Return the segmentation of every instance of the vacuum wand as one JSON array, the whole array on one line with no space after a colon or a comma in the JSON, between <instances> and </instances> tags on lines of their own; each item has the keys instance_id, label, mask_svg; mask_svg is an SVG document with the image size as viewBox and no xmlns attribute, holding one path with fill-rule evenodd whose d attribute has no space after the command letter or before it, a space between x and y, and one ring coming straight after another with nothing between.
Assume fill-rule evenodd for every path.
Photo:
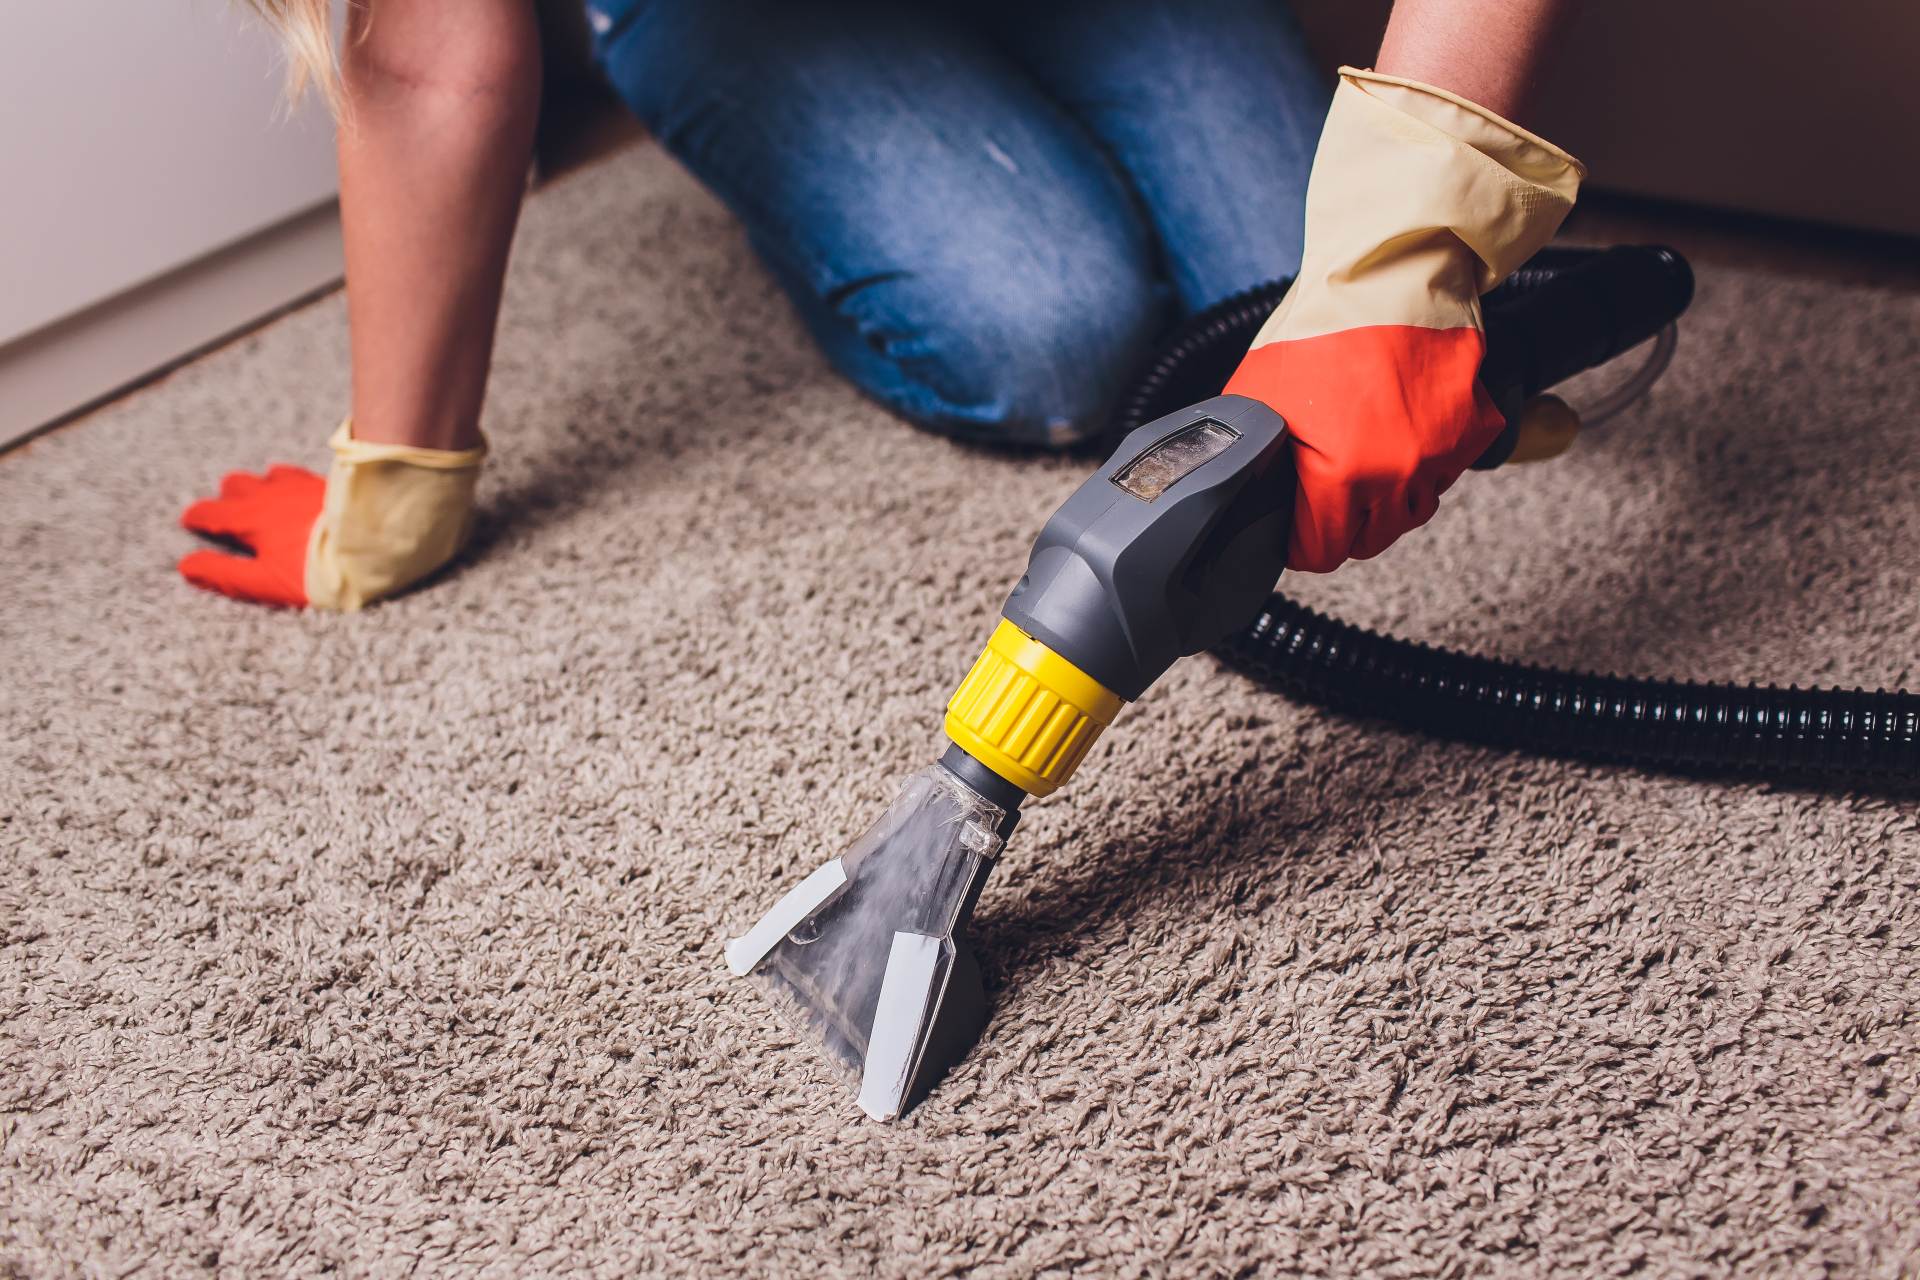
<instances>
[{"instance_id":1,"label":"vacuum wand","mask_svg":"<svg viewBox=\"0 0 1920 1280\"><path fill-rule=\"evenodd\" d=\"M1223 394L1165 415L1134 430L1044 525L988 643L948 702L944 727L951 744L939 761L912 777L881 820L844 853L802 881L726 952L732 971L755 976L858 1086L860 1106L877 1119L899 1117L977 1038L987 1018L986 995L963 929L1026 797L1048 795L1069 780L1103 730L1179 659L1222 643L1258 612L1285 567L1295 490L1286 422L1272 408L1246 397ZM1683 309L1692 289L1684 264L1668 250L1610 250L1488 307L1489 356L1481 375L1511 424L1489 451L1488 465L1558 452L1578 426L1563 404L1532 399L1540 389L1650 337ZM1538 316L1572 313L1577 321L1543 329Z\"/></svg>"}]
</instances>

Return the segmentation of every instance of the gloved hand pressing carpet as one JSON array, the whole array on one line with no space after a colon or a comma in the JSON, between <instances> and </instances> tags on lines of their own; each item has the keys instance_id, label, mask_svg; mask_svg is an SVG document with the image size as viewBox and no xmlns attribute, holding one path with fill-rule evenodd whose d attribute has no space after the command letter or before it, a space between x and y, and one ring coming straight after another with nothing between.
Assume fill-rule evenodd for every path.
<instances>
[{"instance_id":1,"label":"gloved hand pressing carpet","mask_svg":"<svg viewBox=\"0 0 1920 1280\"><path fill-rule=\"evenodd\" d=\"M471 530L474 488L487 447L451 451L357 441L345 422L329 441L335 458L327 479L301 468L276 465L260 476L236 471L222 479L219 496L194 503L182 515L182 525L195 532L234 539L253 551L251 558L202 549L181 559L178 569L190 583L243 600L274 605L351 611L404 590L443 566L457 554Z\"/></svg>"},{"instance_id":2,"label":"gloved hand pressing carpet","mask_svg":"<svg viewBox=\"0 0 1920 1280\"><path fill-rule=\"evenodd\" d=\"M1309 183L1303 263L1295 283L1224 390L1264 402L1286 418L1294 443L1298 487L1288 567L1325 573L1351 558L1370 558L1433 516L1440 495L1475 461L1506 425L1476 376L1485 348L1479 299L1549 241L1573 204L1584 169L1571 155L1462 98L1414 81L1343 67Z\"/></svg>"}]
</instances>

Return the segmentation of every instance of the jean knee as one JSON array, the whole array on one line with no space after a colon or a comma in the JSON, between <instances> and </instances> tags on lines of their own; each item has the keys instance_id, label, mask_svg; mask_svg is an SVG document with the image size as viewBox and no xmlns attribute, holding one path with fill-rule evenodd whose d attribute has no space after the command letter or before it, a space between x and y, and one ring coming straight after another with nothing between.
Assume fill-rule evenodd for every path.
<instances>
[{"instance_id":1,"label":"jean knee","mask_svg":"<svg viewBox=\"0 0 1920 1280\"><path fill-rule=\"evenodd\" d=\"M971 359L950 372L988 410L981 425L986 434L1017 443L1063 448L1105 431L1113 407L1144 362L1167 302L1150 280L1110 268L1099 290L1032 288L1013 312L983 318L988 330L964 345Z\"/></svg>"},{"instance_id":2,"label":"jean knee","mask_svg":"<svg viewBox=\"0 0 1920 1280\"><path fill-rule=\"evenodd\" d=\"M624 17L616 10L637 0L593 0L602 61L632 107L670 149L729 204L834 365L868 394L920 425L962 436L1058 446L1094 433L1153 335L1166 291L1149 277L1158 252L1134 197L1094 140L983 37L905 6L875 9L866 25L871 47L890 49L885 68L874 67L863 42L824 38L790 55L779 40L817 21L775 0L645 0Z\"/></svg>"},{"instance_id":3,"label":"jean knee","mask_svg":"<svg viewBox=\"0 0 1920 1280\"><path fill-rule=\"evenodd\" d=\"M923 427L964 439L1060 449L1099 434L1129 380L1137 374L1170 306L1170 290L1123 257L1051 273L1006 267L990 273L921 274L896 282L886 319L870 320L824 344L836 363L868 393ZM903 294L925 302L918 316L898 311Z\"/></svg>"}]
</instances>

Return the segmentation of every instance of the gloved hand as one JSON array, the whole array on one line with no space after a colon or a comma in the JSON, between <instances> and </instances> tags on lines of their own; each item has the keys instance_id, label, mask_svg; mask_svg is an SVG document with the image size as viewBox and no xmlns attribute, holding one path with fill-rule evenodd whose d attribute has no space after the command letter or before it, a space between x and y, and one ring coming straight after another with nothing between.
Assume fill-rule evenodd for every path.
<instances>
[{"instance_id":1,"label":"gloved hand","mask_svg":"<svg viewBox=\"0 0 1920 1280\"><path fill-rule=\"evenodd\" d=\"M1415 82L1344 67L1319 145L1309 186L1303 264L1295 283L1224 390L1264 402L1286 418L1293 438L1298 487L1288 567L1326 573L1348 558L1370 558L1432 516L1443 493L1498 435L1505 423L1476 377L1485 347L1479 299L1549 241L1572 205L1585 169L1570 155L1452 93Z\"/></svg>"},{"instance_id":2,"label":"gloved hand","mask_svg":"<svg viewBox=\"0 0 1920 1280\"><path fill-rule=\"evenodd\" d=\"M261 476L236 471L222 479L219 497L196 502L182 514L182 526L197 532L238 540L254 552L251 558L202 549L181 559L178 569L189 582L245 601L350 611L409 587L453 559L470 532L474 489L487 447L450 451L361 442L352 439L350 423L343 423L329 442L335 456L328 479L294 466L275 466Z\"/></svg>"}]
</instances>

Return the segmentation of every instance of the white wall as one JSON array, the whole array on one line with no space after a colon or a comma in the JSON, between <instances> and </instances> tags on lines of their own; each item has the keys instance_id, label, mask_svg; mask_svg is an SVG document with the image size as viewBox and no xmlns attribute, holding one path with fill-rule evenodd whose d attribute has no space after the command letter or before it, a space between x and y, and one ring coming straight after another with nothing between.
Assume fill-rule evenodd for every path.
<instances>
[{"instance_id":1,"label":"white wall","mask_svg":"<svg viewBox=\"0 0 1920 1280\"><path fill-rule=\"evenodd\" d=\"M290 115L281 107L279 54L273 38L231 0L19 0L0 8L0 296L0 442L84 403L338 276L337 235L317 223L336 192L330 121L314 99ZM238 276L222 267L237 257L247 264ZM283 233L296 241L284 254L274 248Z\"/></svg>"}]
</instances>

